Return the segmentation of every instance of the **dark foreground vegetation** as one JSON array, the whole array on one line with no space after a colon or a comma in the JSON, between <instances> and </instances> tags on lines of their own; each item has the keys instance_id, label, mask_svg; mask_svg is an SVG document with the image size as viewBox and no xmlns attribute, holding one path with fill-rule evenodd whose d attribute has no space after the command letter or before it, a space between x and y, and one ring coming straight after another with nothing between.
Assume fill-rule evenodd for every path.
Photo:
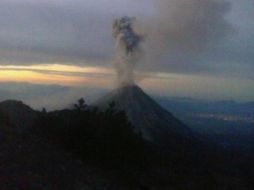
<instances>
[{"instance_id":1,"label":"dark foreground vegetation","mask_svg":"<svg viewBox=\"0 0 254 190\"><path fill-rule=\"evenodd\" d=\"M14 105L14 113L21 113L13 116L10 110L5 110L8 106L0 107L0 148L1 152L0 159L0 182L5 190L14 189L97 189L161 189L184 190L188 189L199 190L207 190L254 189L253 153L243 154L237 152L227 151L210 143L198 136L188 139L184 139L174 136L165 144L155 144L142 139L142 134L135 133L135 129L129 122L124 112L115 110L114 103L110 104L106 110L100 111L95 108L89 108L81 98L76 105L71 109L49 112L44 109L40 112L33 111ZM27 121L26 114L31 115L31 121ZM22 123L27 123L21 130ZM27 170L28 174L23 172Z\"/></svg>"},{"instance_id":2,"label":"dark foreground vegetation","mask_svg":"<svg viewBox=\"0 0 254 190\"><path fill-rule=\"evenodd\" d=\"M75 105L74 109L50 112L48 113L44 112L40 115L38 127L40 133L48 139L52 143L61 148L66 149L74 153L83 160L95 162L100 162L103 166L123 167L140 159L140 157L143 153L144 147L143 149L144 143L140 137L134 133L134 129L128 121L127 117L123 111L119 112L114 109L114 104L112 103L106 111L102 112L97 109L88 109L81 98L78 105Z\"/></svg>"}]
</instances>

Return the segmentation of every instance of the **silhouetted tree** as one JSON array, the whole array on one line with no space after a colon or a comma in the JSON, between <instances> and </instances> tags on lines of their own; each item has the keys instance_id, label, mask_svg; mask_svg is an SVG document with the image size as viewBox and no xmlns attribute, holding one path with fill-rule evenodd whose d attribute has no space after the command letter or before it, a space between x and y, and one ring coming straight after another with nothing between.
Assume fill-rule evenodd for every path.
<instances>
[{"instance_id":1,"label":"silhouetted tree","mask_svg":"<svg viewBox=\"0 0 254 190\"><path fill-rule=\"evenodd\" d=\"M41 112L43 113L41 114L46 114L47 112L46 108L43 107Z\"/></svg>"},{"instance_id":2,"label":"silhouetted tree","mask_svg":"<svg viewBox=\"0 0 254 190\"><path fill-rule=\"evenodd\" d=\"M81 98L75 106L75 110L66 110L44 113L39 124L43 130L42 131L50 141L68 149L78 154L84 159L89 159L95 161L110 163L112 165L120 165L127 160L133 160L137 158L142 146L142 140L139 136L135 134L133 129L124 111L118 111L115 107L115 103L112 102L105 111L100 111L97 109L88 110L84 100Z\"/></svg>"},{"instance_id":3,"label":"silhouetted tree","mask_svg":"<svg viewBox=\"0 0 254 190\"><path fill-rule=\"evenodd\" d=\"M77 104L74 104L75 109L79 111L84 111L87 107L87 106L84 99L82 98L79 99Z\"/></svg>"}]
</instances>

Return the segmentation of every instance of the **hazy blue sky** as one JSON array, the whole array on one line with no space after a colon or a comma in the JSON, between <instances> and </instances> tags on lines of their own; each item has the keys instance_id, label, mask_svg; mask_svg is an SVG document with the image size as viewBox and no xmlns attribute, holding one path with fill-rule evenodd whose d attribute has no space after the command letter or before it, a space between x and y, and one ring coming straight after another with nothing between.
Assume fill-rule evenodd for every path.
<instances>
[{"instance_id":1,"label":"hazy blue sky","mask_svg":"<svg viewBox=\"0 0 254 190\"><path fill-rule=\"evenodd\" d=\"M144 47L146 53L143 59L137 66L138 77L138 83L151 93L167 96L176 96L195 97L207 99L234 99L244 101L254 101L254 40L254 0L248 0L117 0L46 0L42 1L36 0L0 0L0 90L4 87L4 92L8 91L9 82L28 82L38 84L50 85L54 84L78 88L90 88L94 86L98 89L103 88L112 88L114 81L114 72L111 68L114 55L114 42L111 32L112 21L116 18L125 15L137 17L136 31L146 35L146 41ZM81 96L83 92L78 89L78 93L73 93L71 97ZM30 93L39 94L30 90ZM35 99L37 97L29 95ZM23 98L17 95L17 98Z\"/></svg>"}]
</instances>

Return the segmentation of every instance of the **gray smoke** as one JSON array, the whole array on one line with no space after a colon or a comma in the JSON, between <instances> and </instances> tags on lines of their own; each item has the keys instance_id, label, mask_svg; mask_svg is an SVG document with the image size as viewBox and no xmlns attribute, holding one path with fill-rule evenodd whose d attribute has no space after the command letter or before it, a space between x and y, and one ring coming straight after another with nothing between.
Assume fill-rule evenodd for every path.
<instances>
[{"instance_id":1,"label":"gray smoke","mask_svg":"<svg viewBox=\"0 0 254 190\"><path fill-rule=\"evenodd\" d=\"M175 40L180 43L187 48L196 49L204 48L207 44L223 37L229 33L231 29L230 24L225 20L225 15L230 9L230 4L225 0L164 0L159 0L158 5L160 12L161 22L159 27L164 31L164 35L167 35L170 39L171 42Z\"/></svg>"},{"instance_id":2,"label":"gray smoke","mask_svg":"<svg viewBox=\"0 0 254 190\"><path fill-rule=\"evenodd\" d=\"M124 85L129 84L134 82L134 69L136 64L139 60L141 58L142 54L141 42L143 41L144 37L141 35L136 33L133 27L133 26L135 19L130 17L125 16L119 19L116 19L113 24L113 37L115 38L116 42L116 54L114 66L115 66L118 76L118 81L120 85Z\"/></svg>"},{"instance_id":3,"label":"gray smoke","mask_svg":"<svg viewBox=\"0 0 254 190\"><path fill-rule=\"evenodd\" d=\"M146 56L147 57L146 66L149 62L153 62L150 64L157 64L164 54L165 58L163 62L163 69L177 70L178 68L185 71L199 69L203 67L203 63L207 58L207 53L210 53L217 48L220 42L225 39L233 33L234 29L226 18L227 13L231 10L231 4L226 0L154 0L154 6L156 13L148 19L145 20L142 30L146 31L148 33L149 37L147 41Z\"/></svg>"}]
</instances>

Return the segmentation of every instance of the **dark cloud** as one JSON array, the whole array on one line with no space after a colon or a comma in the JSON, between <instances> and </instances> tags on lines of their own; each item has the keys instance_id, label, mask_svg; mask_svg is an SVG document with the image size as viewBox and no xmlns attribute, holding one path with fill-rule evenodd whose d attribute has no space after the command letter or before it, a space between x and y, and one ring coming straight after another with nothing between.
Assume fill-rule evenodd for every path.
<instances>
[{"instance_id":1,"label":"dark cloud","mask_svg":"<svg viewBox=\"0 0 254 190\"><path fill-rule=\"evenodd\" d=\"M226 18L227 13L229 13L231 6L229 2L222 0L159 0L154 3L158 13L153 17L146 21L146 25L144 27L145 31L148 31L148 37L150 40L150 45L148 42L148 60L157 60L161 61L163 65L163 69L167 68L173 71L181 70L184 68L187 73L189 68L192 71L198 71L203 70L205 66L202 62L205 62L207 54L212 53L217 47L219 43L234 33L233 27ZM152 55L156 59L151 59Z\"/></svg>"},{"instance_id":2,"label":"dark cloud","mask_svg":"<svg viewBox=\"0 0 254 190\"><path fill-rule=\"evenodd\" d=\"M27 62L40 61L57 60L57 58L68 61L73 60L102 59L109 58L113 51L113 46L111 38L111 19L104 19L110 17L104 13L95 12L87 7L85 3L78 2L77 4L68 2L62 4L46 3L37 3L24 1L23 3L19 2L0 2L0 23L2 27L0 34L0 50L8 50L12 56L12 60L19 62L21 57L21 62ZM19 52L26 52L26 55L22 57ZM107 44L107 48L106 48L101 44Z\"/></svg>"},{"instance_id":3,"label":"dark cloud","mask_svg":"<svg viewBox=\"0 0 254 190\"><path fill-rule=\"evenodd\" d=\"M52 1L21 0L23 1L16 0L8 1L4 0L0 2L0 23L1 27L0 36L0 54L4 54L0 59L1 62L12 62L16 64L30 64L33 62L40 62L55 61L80 63L85 60L111 60L114 50L114 44L111 33L112 21L116 18L125 14L135 15L139 11L141 6L135 8L138 3L125 1L110 0L111 4L106 0L100 0L100 3L90 0L73 0L75 1L65 0L60 1L56 0Z\"/></svg>"},{"instance_id":4,"label":"dark cloud","mask_svg":"<svg viewBox=\"0 0 254 190\"><path fill-rule=\"evenodd\" d=\"M224 0L160 0L158 2L158 7L160 11L158 17L158 21L156 21L160 24L156 28L162 38L167 39L168 45L170 46L194 50L202 50L208 45L215 42L219 39L228 35L232 31L232 27L225 18L226 13L228 13L230 9L230 3Z\"/></svg>"},{"instance_id":5,"label":"dark cloud","mask_svg":"<svg viewBox=\"0 0 254 190\"><path fill-rule=\"evenodd\" d=\"M0 5L0 64L31 64L35 62L63 62L75 64L79 64L87 60L94 65L105 65L105 61L108 63L114 53L114 43L111 33L112 21L122 15L136 16L141 30L147 35L146 42L147 57L140 66L142 70L146 69L156 71L167 71L184 73L211 72L211 62L239 62L239 64L252 65L254 59L252 51L254 42L253 37L254 26L253 21L253 1L249 0L238 1L234 0L130 0L103 0L99 2L92 0L46 0L42 2L35 0L1 0ZM222 69L227 69L222 65Z\"/></svg>"}]
</instances>

